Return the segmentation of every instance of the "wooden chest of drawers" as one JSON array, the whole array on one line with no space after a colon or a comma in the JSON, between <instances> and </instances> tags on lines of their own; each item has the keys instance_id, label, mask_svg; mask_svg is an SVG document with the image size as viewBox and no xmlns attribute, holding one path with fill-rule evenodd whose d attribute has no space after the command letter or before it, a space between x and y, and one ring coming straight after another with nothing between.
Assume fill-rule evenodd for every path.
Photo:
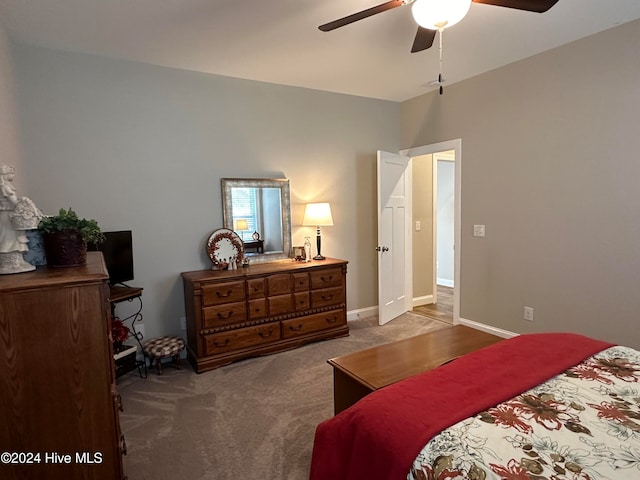
<instances>
[{"instance_id":1,"label":"wooden chest of drawers","mask_svg":"<svg viewBox=\"0 0 640 480\"><path fill-rule=\"evenodd\" d=\"M328 259L303 263L288 260L259 264L233 271L219 271L205 270L182 273L184 287L187 328L187 349L188 359L198 373L247 357L272 353L297 347L309 342L348 335L349 330L346 319L346 260Z\"/></svg>"},{"instance_id":2,"label":"wooden chest of drawers","mask_svg":"<svg viewBox=\"0 0 640 480\"><path fill-rule=\"evenodd\" d=\"M112 347L108 276L101 252L88 252L86 265L61 268L37 267L36 271L0 276L0 401L2 420L0 430L0 452L23 452L37 457L19 457L34 460L31 462L0 462L0 478L30 480L53 479L78 480L120 480L124 478L122 455L127 452L119 421L120 397L117 390ZM45 459L55 453L61 457L69 455L70 461L53 464ZM80 463L79 457L89 460Z\"/></svg>"}]
</instances>

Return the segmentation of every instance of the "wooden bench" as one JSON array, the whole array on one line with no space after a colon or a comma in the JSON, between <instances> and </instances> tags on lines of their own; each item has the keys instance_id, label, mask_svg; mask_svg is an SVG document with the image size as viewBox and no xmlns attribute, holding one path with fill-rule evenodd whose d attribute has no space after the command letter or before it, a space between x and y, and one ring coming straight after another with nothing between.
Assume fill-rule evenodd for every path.
<instances>
[{"instance_id":1,"label":"wooden bench","mask_svg":"<svg viewBox=\"0 0 640 480\"><path fill-rule=\"evenodd\" d=\"M460 325L456 325L395 342L327 360L333 368L334 378L334 414L339 413L373 391L414 375L433 369L462 355L498 342L503 338L485 332Z\"/></svg>"}]
</instances>

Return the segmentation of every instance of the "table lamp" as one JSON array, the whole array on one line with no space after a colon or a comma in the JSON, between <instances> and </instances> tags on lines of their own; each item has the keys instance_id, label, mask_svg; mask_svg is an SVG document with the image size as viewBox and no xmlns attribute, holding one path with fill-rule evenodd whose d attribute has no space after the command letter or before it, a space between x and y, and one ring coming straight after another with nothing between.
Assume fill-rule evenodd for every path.
<instances>
[{"instance_id":1,"label":"table lamp","mask_svg":"<svg viewBox=\"0 0 640 480\"><path fill-rule=\"evenodd\" d=\"M333 222L330 205L329 203L310 203L306 205L302 225L305 226L315 226L317 229L316 233L317 255L312 259L317 260L323 260L326 258L321 255L321 237L320 226L333 226Z\"/></svg>"},{"instance_id":2,"label":"table lamp","mask_svg":"<svg viewBox=\"0 0 640 480\"><path fill-rule=\"evenodd\" d=\"M248 223L246 219L237 219L235 223L235 230L241 232L241 238L244 243L243 232L244 231L248 229Z\"/></svg>"}]
</instances>

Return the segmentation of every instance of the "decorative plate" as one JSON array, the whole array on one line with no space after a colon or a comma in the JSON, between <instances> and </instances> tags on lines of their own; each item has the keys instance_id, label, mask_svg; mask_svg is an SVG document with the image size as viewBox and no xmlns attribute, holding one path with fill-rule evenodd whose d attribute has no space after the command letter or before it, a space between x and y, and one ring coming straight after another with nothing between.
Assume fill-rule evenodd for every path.
<instances>
[{"instance_id":1,"label":"decorative plate","mask_svg":"<svg viewBox=\"0 0 640 480\"><path fill-rule=\"evenodd\" d=\"M243 243L239 236L233 230L222 228L213 232L208 239L206 249L209 256L214 265L220 269L235 269L242 263L243 253Z\"/></svg>"}]
</instances>

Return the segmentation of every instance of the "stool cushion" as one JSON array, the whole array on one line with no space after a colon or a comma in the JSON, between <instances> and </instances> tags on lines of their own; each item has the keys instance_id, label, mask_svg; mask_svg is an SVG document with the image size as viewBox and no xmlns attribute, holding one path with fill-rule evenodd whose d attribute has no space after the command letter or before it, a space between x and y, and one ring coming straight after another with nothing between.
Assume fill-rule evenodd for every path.
<instances>
[{"instance_id":1,"label":"stool cushion","mask_svg":"<svg viewBox=\"0 0 640 480\"><path fill-rule=\"evenodd\" d=\"M154 338L144 343L143 350L146 355L153 358L159 358L177 355L179 353L184 349L185 343L182 338L175 336L164 336L162 337Z\"/></svg>"}]
</instances>

